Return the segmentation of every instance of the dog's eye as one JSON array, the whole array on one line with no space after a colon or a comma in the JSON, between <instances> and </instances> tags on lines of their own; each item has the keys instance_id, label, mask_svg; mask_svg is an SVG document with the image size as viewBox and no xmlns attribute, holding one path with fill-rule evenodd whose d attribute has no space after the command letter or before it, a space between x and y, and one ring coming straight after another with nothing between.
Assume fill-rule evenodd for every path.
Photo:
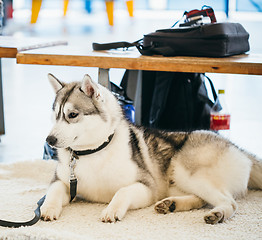
<instances>
[{"instance_id":1,"label":"dog's eye","mask_svg":"<svg viewBox=\"0 0 262 240\"><path fill-rule=\"evenodd\" d=\"M76 118L78 115L78 113L72 112L70 113L69 113L68 117L69 119Z\"/></svg>"}]
</instances>

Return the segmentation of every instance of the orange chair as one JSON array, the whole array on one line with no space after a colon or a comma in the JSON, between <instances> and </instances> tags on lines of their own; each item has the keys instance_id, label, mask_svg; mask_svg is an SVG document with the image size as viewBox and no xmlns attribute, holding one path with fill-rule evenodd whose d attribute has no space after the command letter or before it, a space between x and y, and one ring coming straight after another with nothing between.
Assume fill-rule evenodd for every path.
<instances>
[{"instance_id":1,"label":"orange chair","mask_svg":"<svg viewBox=\"0 0 262 240\"><path fill-rule=\"evenodd\" d=\"M41 8L42 2L42 0L32 0L31 19L30 23L33 24L37 22L38 16ZM115 25L114 24L114 1L112 0L107 0L105 1L106 5L106 10L108 18L109 24L111 26ZM130 17L133 17L133 0L126 0L126 3L128 11ZM64 0L63 16L65 17L67 12L69 0Z\"/></svg>"},{"instance_id":2,"label":"orange chair","mask_svg":"<svg viewBox=\"0 0 262 240\"><path fill-rule=\"evenodd\" d=\"M42 0L32 0L31 18L31 19L30 23L33 24L37 22L38 16L41 8L42 2ZM69 0L64 0L63 3L64 4L63 9L63 16L65 17L67 12Z\"/></svg>"}]
</instances>

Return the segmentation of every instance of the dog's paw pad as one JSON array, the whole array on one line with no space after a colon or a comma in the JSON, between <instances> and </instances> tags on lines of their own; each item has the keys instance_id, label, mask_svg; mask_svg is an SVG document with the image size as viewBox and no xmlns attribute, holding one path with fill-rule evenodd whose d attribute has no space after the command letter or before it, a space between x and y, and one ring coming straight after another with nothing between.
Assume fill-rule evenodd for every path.
<instances>
[{"instance_id":1,"label":"dog's paw pad","mask_svg":"<svg viewBox=\"0 0 262 240\"><path fill-rule=\"evenodd\" d=\"M205 222L208 224L214 224L223 222L224 216L222 212L209 212L204 218Z\"/></svg>"},{"instance_id":2,"label":"dog's paw pad","mask_svg":"<svg viewBox=\"0 0 262 240\"><path fill-rule=\"evenodd\" d=\"M165 200L160 201L155 204L155 209L158 213L165 214L169 212L174 212L176 208L176 206L175 202L168 199L163 199Z\"/></svg>"}]
</instances>

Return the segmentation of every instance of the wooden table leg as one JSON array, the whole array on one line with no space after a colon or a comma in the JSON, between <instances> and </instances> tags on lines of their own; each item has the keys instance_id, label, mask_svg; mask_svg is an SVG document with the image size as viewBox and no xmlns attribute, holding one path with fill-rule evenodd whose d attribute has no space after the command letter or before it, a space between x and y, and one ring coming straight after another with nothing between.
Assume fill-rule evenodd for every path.
<instances>
[{"instance_id":1,"label":"wooden table leg","mask_svg":"<svg viewBox=\"0 0 262 240\"><path fill-rule=\"evenodd\" d=\"M107 88L110 90L111 90L110 82L109 77L109 69L107 69L99 68L98 81L98 83Z\"/></svg>"},{"instance_id":2,"label":"wooden table leg","mask_svg":"<svg viewBox=\"0 0 262 240\"><path fill-rule=\"evenodd\" d=\"M0 59L0 135L6 134L5 133L4 117L3 99L3 95L2 84L2 74L1 61L1 57Z\"/></svg>"}]
</instances>

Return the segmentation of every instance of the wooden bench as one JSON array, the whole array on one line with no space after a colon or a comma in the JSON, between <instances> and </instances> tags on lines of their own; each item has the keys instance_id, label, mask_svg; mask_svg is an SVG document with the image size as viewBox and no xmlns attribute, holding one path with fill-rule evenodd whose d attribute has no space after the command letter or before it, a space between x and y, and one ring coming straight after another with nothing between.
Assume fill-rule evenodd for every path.
<instances>
[{"instance_id":1,"label":"wooden bench","mask_svg":"<svg viewBox=\"0 0 262 240\"><path fill-rule=\"evenodd\" d=\"M65 41L53 41L49 39L29 38L17 38L5 36L0 36L0 135L3 135L5 132L4 116L3 97L2 79L1 58L16 58L17 53L20 51L25 51L30 49L34 49L53 46L61 45L65 45L68 43Z\"/></svg>"}]
</instances>

